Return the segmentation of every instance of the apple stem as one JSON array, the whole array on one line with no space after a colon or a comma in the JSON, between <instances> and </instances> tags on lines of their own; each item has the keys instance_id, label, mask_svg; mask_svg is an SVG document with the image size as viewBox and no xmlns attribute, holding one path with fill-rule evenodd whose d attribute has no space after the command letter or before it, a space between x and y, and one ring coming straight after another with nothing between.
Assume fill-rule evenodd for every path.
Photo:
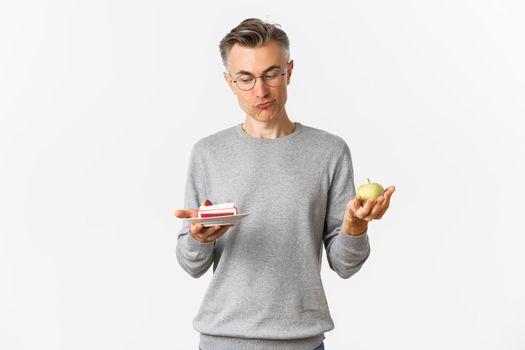
<instances>
[{"instance_id":1,"label":"apple stem","mask_svg":"<svg viewBox=\"0 0 525 350\"><path fill-rule=\"evenodd\" d=\"M367 180L369 184L370 182L369 178L368 177Z\"/></svg>"}]
</instances>

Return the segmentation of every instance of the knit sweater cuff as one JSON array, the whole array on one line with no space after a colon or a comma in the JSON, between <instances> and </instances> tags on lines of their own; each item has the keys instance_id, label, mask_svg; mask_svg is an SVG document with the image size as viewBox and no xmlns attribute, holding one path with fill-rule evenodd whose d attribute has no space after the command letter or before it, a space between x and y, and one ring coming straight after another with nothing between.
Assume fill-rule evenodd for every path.
<instances>
[{"instance_id":1,"label":"knit sweater cuff","mask_svg":"<svg viewBox=\"0 0 525 350\"><path fill-rule=\"evenodd\" d=\"M186 239L186 244L185 244L187 252L193 255L208 254L213 248L214 242L200 242L198 241L188 232Z\"/></svg>"},{"instance_id":2,"label":"knit sweater cuff","mask_svg":"<svg viewBox=\"0 0 525 350\"><path fill-rule=\"evenodd\" d=\"M342 231L340 233L341 238L342 242L345 247L351 247L355 250L359 251L367 249L369 245L368 236L368 229L366 229L363 233L357 236L353 236Z\"/></svg>"}]
</instances>

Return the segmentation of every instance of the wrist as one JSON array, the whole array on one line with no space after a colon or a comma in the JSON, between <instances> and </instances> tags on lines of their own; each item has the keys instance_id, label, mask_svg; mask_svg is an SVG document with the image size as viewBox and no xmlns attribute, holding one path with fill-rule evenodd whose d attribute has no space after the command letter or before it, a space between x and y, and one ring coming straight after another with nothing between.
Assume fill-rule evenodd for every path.
<instances>
[{"instance_id":1,"label":"wrist","mask_svg":"<svg viewBox=\"0 0 525 350\"><path fill-rule=\"evenodd\" d=\"M342 230L344 233L353 236L357 236L361 235L367 230L368 226L368 222L364 220L357 219L351 220L344 219L343 221Z\"/></svg>"}]
</instances>

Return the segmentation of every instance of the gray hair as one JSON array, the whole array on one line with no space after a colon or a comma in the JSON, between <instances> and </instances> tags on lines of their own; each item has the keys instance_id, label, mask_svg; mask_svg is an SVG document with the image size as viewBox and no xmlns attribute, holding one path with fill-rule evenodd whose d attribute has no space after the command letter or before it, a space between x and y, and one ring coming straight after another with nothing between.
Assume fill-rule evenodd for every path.
<instances>
[{"instance_id":1,"label":"gray hair","mask_svg":"<svg viewBox=\"0 0 525 350\"><path fill-rule=\"evenodd\" d=\"M229 32L221 41L219 46L222 60L225 67L227 66L228 57L233 46L237 43L243 46L252 48L262 46L270 40L274 40L285 52L287 59L289 59L289 41L288 37L284 31L280 29L280 25L267 23L257 18L247 18Z\"/></svg>"}]
</instances>

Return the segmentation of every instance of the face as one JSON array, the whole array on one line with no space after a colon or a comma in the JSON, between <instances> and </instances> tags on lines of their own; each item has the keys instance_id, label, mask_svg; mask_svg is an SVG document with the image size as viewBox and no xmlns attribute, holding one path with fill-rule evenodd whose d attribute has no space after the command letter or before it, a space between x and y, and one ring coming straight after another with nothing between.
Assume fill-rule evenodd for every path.
<instances>
[{"instance_id":1,"label":"face","mask_svg":"<svg viewBox=\"0 0 525 350\"><path fill-rule=\"evenodd\" d=\"M276 120L285 115L285 111L284 107L287 99L287 86L290 81L291 74L293 67L293 61L287 62L286 52L274 41L269 41L265 45L255 48L244 47L236 44L232 47L228 59L228 72L224 73L224 77L233 92L237 97L240 107L245 111L248 116L258 121L265 122ZM245 91L242 90L232 81L237 79L241 74L249 74L254 77L260 77L278 72L279 73L287 72L281 77L280 82L277 86L270 86L261 79L256 79L255 85L251 90ZM270 104L262 105L261 104L269 102Z\"/></svg>"}]
</instances>

